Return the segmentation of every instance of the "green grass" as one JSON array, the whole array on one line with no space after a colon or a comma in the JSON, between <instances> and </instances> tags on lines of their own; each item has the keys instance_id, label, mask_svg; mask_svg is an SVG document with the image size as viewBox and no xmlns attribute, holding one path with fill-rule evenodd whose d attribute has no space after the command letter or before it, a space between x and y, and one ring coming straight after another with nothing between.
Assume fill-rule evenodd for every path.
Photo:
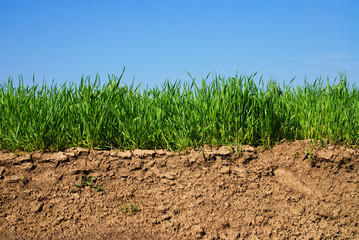
<instances>
[{"instance_id":1,"label":"green grass","mask_svg":"<svg viewBox=\"0 0 359 240\"><path fill-rule=\"evenodd\" d=\"M153 149L157 148L177 150L207 145L244 144L271 146L284 138L289 140L302 139L328 139L334 142L358 146L359 124L359 92L357 88L349 86L346 75L340 74L336 83L331 83L318 78L312 85L306 82L301 86L281 85L272 80L265 84L261 78L259 84L255 84L255 74L248 76L242 75L229 78L217 75L210 81L203 79L200 85L194 81L187 83L165 81L161 87L140 90L139 86L122 84L122 75L118 77L110 77L107 84L101 86L98 76L91 82L89 78L82 78L79 85L41 85L25 86L21 78L18 86L14 86L12 78L0 85L0 149L31 151L36 150L59 150L75 146L97 149L131 149L140 148Z\"/></svg>"}]
</instances>

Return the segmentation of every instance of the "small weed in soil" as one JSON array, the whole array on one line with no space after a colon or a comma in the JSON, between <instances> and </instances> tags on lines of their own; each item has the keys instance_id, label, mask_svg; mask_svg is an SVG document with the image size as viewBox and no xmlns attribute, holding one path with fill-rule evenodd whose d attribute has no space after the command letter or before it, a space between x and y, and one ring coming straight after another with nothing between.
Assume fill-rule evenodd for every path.
<instances>
[{"instance_id":1,"label":"small weed in soil","mask_svg":"<svg viewBox=\"0 0 359 240\"><path fill-rule=\"evenodd\" d=\"M129 213L130 215L134 215L141 211L141 209L138 203L136 202L134 202L130 204L130 206L125 205L122 207L122 211L125 213Z\"/></svg>"},{"instance_id":2,"label":"small weed in soil","mask_svg":"<svg viewBox=\"0 0 359 240\"><path fill-rule=\"evenodd\" d=\"M305 158L306 156L309 160L309 163L313 166L315 166L315 160L313 159L313 155L311 150L309 149L305 151L304 150Z\"/></svg>"},{"instance_id":3,"label":"small weed in soil","mask_svg":"<svg viewBox=\"0 0 359 240\"><path fill-rule=\"evenodd\" d=\"M97 192L102 192L104 191L102 187L99 185L95 185L96 181L96 177L88 175L83 175L85 176L82 176L81 184L75 183L76 189L72 189L71 188L70 193L75 193L81 191L84 187L88 186L92 188L95 188Z\"/></svg>"}]
</instances>

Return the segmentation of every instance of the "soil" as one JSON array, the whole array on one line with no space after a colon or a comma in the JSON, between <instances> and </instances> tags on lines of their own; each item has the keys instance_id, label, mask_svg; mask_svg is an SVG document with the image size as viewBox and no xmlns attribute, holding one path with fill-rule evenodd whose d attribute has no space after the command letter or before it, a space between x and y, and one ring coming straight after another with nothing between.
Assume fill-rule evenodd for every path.
<instances>
[{"instance_id":1,"label":"soil","mask_svg":"<svg viewBox=\"0 0 359 240\"><path fill-rule=\"evenodd\" d=\"M315 147L308 141L285 141L269 150L263 150L249 146L234 148L221 147L175 153L162 150L100 151L78 148L68 149L62 152L46 153L37 152L27 153L0 152L0 239L209 239L359 239L359 150L327 144Z\"/></svg>"}]
</instances>

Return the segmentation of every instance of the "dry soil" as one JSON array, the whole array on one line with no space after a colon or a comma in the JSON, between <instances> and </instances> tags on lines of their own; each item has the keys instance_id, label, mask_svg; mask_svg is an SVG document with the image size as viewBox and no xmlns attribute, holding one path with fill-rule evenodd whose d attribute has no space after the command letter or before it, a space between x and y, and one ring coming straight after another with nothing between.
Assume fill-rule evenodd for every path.
<instances>
[{"instance_id":1,"label":"dry soil","mask_svg":"<svg viewBox=\"0 0 359 240\"><path fill-rule=\"evenodd\" d=\"M314 147L309 141L301 141L289 142L285 141L271 149L263 151L259 148L249 146L212 148L175 153L162 150L106 151L99 151L77 148L72 148L62 152L48 153L35 152L29 153L19 153L0 152L0 238L7 239L207 239L359 239L359 150L326 144Z\"/></svg>"}]
</instances>

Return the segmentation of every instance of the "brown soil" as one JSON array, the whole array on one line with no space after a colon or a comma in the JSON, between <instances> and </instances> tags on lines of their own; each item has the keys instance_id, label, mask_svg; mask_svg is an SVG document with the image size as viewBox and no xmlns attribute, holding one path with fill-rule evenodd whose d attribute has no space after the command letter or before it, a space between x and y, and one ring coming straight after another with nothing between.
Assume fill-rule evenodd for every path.
<instances>
[{"instance_id":1,"label":"brown soil","mask_svg":"<svg viewBox=\"0 0 359 240\"><path fill-rule=\"evenodd\" d=\"M230 150L225 147L178 153L163 151L136 150L131 152L107 151L97 151L77 148L55 153L0 153L0 238L7 239L199 239L336 239L359 239L359 150L329 145L314 148L307 140L294 142L283 142L270 150L262 151L258 148L243 146L241 151ZM89 182L82 182L82 177ZM87 176L97 177L92 179Z\"/></svg>"}]
</instances>

